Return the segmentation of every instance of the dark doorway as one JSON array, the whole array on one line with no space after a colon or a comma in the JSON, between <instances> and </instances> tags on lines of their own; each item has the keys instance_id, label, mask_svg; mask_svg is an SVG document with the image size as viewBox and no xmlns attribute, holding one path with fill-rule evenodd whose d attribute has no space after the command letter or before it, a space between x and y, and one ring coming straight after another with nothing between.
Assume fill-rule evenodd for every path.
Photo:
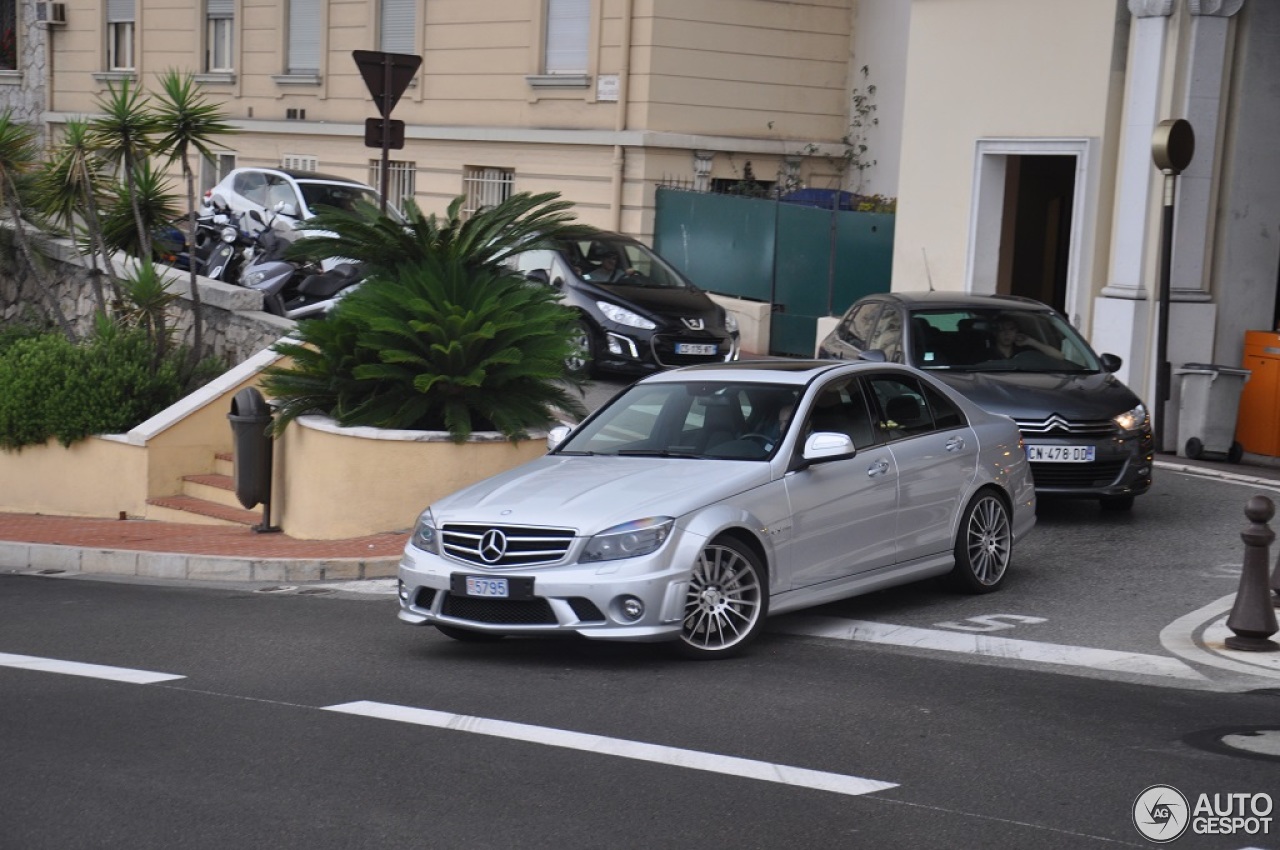
<instances>
[{"instance_id":1,"label":"dark doorway","mask_svg":"<svg viewBox=\"0 0 1280 850\"><path fill-rule=\"evenodd\" d=\"M1008 157L997 292L1035 298L1067 313L1066 297L1071 226L1077 164L1076 157L1067 155L1013 155Z\"/></svg>"}]
</instances>

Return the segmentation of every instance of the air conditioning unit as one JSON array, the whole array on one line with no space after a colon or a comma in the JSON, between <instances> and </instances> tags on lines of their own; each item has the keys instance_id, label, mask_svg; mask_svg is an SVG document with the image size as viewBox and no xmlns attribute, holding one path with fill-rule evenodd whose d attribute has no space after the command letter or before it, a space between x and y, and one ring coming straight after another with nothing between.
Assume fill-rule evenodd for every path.
<instances>
[{"instance_id":1,"label":"air conditioning unit","mask_svg":"<svg viewBox=\"0 0 1280 850\"><path fill-rule=\"evenodd\" d=\"M47 0L37 0L36 5L36 21L45 26L62 26L66 24L66 2L51 2Z\"/></svg>"}]
</instances>

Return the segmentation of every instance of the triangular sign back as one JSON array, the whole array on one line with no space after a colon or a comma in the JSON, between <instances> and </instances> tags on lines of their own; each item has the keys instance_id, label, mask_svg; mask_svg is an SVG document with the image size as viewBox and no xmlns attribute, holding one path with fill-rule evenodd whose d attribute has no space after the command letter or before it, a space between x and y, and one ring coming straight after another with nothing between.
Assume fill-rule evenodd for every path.
<instances>
[{"instance_id":1,"label":"triangular sign back","mask_svg":"<svg viewBox=\"0 0 1280 850\"><path fill-rule=\"evenodd\" d=\"M384 118L389 116L394 107L422 64L421 56L410 54L401 54L376 51L354 50L353 57L380 113Z\"/></svg>"}]
</instances>

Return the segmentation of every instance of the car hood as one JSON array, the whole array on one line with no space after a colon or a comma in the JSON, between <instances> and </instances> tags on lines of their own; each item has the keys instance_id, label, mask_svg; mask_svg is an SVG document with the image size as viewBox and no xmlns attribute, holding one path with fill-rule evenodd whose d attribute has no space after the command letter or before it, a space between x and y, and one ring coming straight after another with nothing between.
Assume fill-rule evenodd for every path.
<instances>
[{"instance_id":1,"label":"car hood","mask_svg":"<svg viewBox=\"0 0 1280 850\"><path fill-rule=\"evenodd\" d=\"M701 318L712 326L720 326L719 312L712 300L701 290L619 284L602 285L589 283L590 290L606 299L625 306L630 306L656 318Z\"/></svg>"},{"instance_id":2,"label":"car hood","mask_svg":"<svg viewBox=\"0 0 1280 850\"><path fill-rule=\"evenodd\" d=\"M624 522L655 516L678 516L768 482L770 475L769 465L761 462L604 456L570 456L548 455L453 493L431 506L437 523L457 522L534 525L575 528L581 536L594 534Z\"/></svg>"},{"instance_id":3,"label":"car hood","mask_svg":"<svg viewBox=\"0 0 1280 850\"><path fill-rule=\"evenodd\" d=\"M1054 414L1070 420L1104 420L1132 409L1141 402L1130 389L1110 373L971 372L930 370L931 375L940 379L988 411L1007 415L1016 419L1042 419Z\"/></svg>"}]
</instances>

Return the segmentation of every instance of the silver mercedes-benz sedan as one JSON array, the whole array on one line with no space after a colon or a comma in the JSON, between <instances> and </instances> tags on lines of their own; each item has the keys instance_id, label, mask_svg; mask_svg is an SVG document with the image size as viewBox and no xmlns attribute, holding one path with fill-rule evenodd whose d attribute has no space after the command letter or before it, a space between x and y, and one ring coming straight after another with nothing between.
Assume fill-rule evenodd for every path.
<instances>
[{"instance_id":1,"label":"silver mercedes-benz sedan","mask_svg":"<svg viewBox=\"0 0 1280 850\"><path fill-rule=\"evenodd\" d=\"M434 627L460 641L569 632L597 640L672 641L686 656L722 658L740 651L756 637L768 616L943 574L962 590L981 594L998 589L1007 574L1014 544L1035 525L1035 494L1026 454L1014 421L984 411L923 371L890 363L811 361L746 361L684 368L647 377L623 392L577 427L552 430L548 455L447 496L422 512L399 567L400 620Z\"/></svg>"}]
</instances>

